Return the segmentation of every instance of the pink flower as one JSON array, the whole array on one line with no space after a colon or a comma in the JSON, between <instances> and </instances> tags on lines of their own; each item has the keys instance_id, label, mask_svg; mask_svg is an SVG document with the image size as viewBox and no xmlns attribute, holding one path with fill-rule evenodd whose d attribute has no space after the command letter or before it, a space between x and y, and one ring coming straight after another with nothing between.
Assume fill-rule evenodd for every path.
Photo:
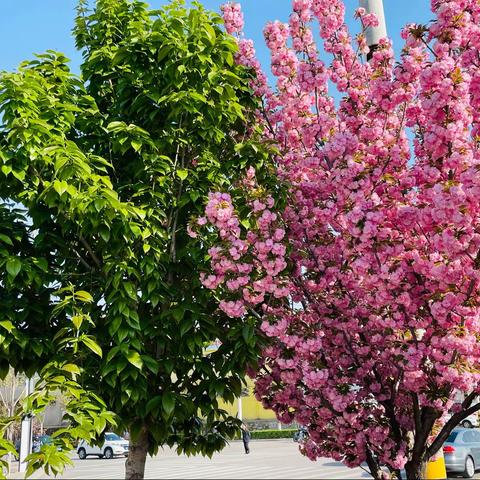
<instances>
[{"instance_id":1,"label":"pink flower","mask_svg":"<svg viewBox=\"0 0 480 480\"><path fill-rule=\"evenodd\" d=\"M345 4L339 0L294 0L289 23L269 22L263 31L271 54L271 69L277 83L271 90L255 56L253 41L239 39L236 61L256 72L251 86L262 107L256 114L265 141L277 148L272 175L279 188L286 186L286 202L259 169L249 168L238 185L243 197L237 205L227 193L211 193L205 213L209 232L218 232L217 249L211 255L212 278L203 279L222 300L221 309L234 317L244 316L249 308L262 318L258 323L268 342L256 373L256 396L283 421L296 421L308 427L309 437L300 448L312 460L324 455L352 466L360 466L371 452L384 469L401 470L412 457L411 444L417 409L438 416L423 447L431 443L448 416L464 407L453 404L457 393L480 392L478 339L480 335L480 205L479 148L480 126L480 4L466 0L431 1L434 20L426 27L410 25L401 31L405 44L400 57L395 59L390 40L382 38L369 63L358 56L367 52L365 30L378 25L378 18L359 8L354 15L362 22L362 32L353 40L345 22ZM229 31L239 33L238 9L225 8ZM320 53L314 33L318 27L325 55ZM236 208L250 220L240 226ZM331 95L332 87L340 94L338 103Z\"/></svg>"},{"instance_id":2,"label":"pink flower","mask_svg":"<svg viewBox=\"0 0 480 480\"><path fill-rule=\"evenodd\" d=\"M231 2L226 4L222 5L221 9L222 11L226 29L229 34L236 34L240 33L243 29L244 23L243 15L240 4Z\"/></svg>"}]
</instances>

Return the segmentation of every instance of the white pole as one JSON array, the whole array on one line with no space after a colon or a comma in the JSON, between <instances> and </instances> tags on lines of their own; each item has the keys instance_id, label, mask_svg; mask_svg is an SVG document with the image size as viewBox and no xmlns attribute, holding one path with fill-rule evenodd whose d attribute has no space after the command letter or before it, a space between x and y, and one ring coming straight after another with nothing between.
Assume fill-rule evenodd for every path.
<instances>
[{"instance_id":1,"label":"white pole","mask_svg":"<svg viewBox=\"0 0 480 480\"><path fill-rule=\"evenodd\" d=\"M27 469L27 464L24 459L32 452L32 420L31 416L23 418L21 425L21 440L20 444L19 465L19 471L23 472ZM26 378L26 396L29 396L33 391L33 378Z\"/></svg>"},{"instance_id":2,"label":"white pole","mask_svg":"<svg viewBox=\"0 0 480 480\"><path fill-rule=\"evenodd\" d=\"M242 400L242 396L238 397L238 417L242 422L243 420L243 411Z\"/></svg>"},{"instance_id":3,"label":"white pole","mask_svg":"<svg viewBox=\"0 0 480 480\"><path fill-rule=\"evenodd\" d=\"M367 13L373 13L377 16L379 23L378 27L371 27L367 28L366 33L366 37L367 43L369 47L373 47L373 51L381 39L387 37L387 33L384 9L383 0L360 0L360 7L364 8Z\"/></svg>"}]
</instances>

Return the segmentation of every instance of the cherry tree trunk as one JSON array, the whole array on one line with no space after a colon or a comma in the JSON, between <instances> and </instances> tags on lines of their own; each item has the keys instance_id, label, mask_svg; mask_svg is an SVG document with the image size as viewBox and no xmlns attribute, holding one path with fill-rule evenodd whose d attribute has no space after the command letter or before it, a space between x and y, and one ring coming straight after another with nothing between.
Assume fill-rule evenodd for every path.
<instances>
[{"instance_id":1,"label":"cherry tree trunk","mask_svg":"<svg viewBox=\"0 0 480 480\"><path fill-rule=\"evenodd\" d=\"M130 435L129 446L129 451L125 466L125 480L144 480L146 459L147 457L149 445L148 440L148 432L144 427L138 436L135 440L132 439L132 435Z\"/></svg>"},{"instance_id":2,"label":"cherry tree trunk","mask_svg":"<svg viewBox=\"0 0 480 480\"><path fill-rule=\"evenodd\" d=\"M405 471L407 480L421 480L425 478L425 474L426 466L425 462L417 461L409 461L405 466Z\"/></svg>"}]
</instances>

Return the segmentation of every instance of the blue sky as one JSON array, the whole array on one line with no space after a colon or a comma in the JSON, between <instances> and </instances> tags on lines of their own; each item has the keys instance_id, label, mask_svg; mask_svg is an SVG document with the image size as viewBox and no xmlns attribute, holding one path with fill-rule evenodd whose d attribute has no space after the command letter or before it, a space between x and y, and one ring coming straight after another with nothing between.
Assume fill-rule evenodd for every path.
<instances>
[{"instance_id":1,"label":"blue sky","mask_svg":"<svg viewBox=\"0 0 480 480\"><path fill-rule=\"evenodd\" d=\"M74 19L76 0L0 0L0 70L13 70L23 60L32 58L33 53L40 53L48 49L53 49L65 53L72 61L72 70L78 73L81 57L75 49L71 31ZM291 10L291 0L242 0L242 4L245 14L247 36L255 40L258 55L263 65L267 68L269 55L263 41L262 30L267 21L276 19L286 21ZM393 40L397 53L401 48L400 29L407 23L427 23L432 17L429 7L430 0L384 0L389 35ZM354 9L358 6L358 0L346 0L348 22L355 28L355 23L352 18ZM203 4L208 8L218 11L224 0L203 0ZM169 2L166 0L149 0L153 9Z\"/></svg>"}]
</instances>

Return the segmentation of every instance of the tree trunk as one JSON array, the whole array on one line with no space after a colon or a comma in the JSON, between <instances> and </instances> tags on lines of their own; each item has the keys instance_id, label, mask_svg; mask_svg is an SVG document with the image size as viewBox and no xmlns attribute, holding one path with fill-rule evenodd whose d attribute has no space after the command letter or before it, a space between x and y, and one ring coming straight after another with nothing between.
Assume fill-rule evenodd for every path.
<instances>
[{"instance_id":1,"label":"tree trunk","mask_svg":"<svg viewBox=\"0 0 480 480\"><path fill-rule=\"evenodd\" d=\"M145 426L135 440L132 439L132 435L130 433L129 448L129 452L125 468L125 480L143 480L145 472L145 464L149 446L148 437L148 433Z\"/></svg>"},{"instance_id":2,"label":"tree trunk","mask_svg":"<svg viewBox=\"0 0 480 480\"><path fill-rule=\"evenodd\" d=\"M426 464L420 461L409 461L405 466L405 471L407 480L421 480L425 478L425 474Z\"/></svg>"}]
</instances>

